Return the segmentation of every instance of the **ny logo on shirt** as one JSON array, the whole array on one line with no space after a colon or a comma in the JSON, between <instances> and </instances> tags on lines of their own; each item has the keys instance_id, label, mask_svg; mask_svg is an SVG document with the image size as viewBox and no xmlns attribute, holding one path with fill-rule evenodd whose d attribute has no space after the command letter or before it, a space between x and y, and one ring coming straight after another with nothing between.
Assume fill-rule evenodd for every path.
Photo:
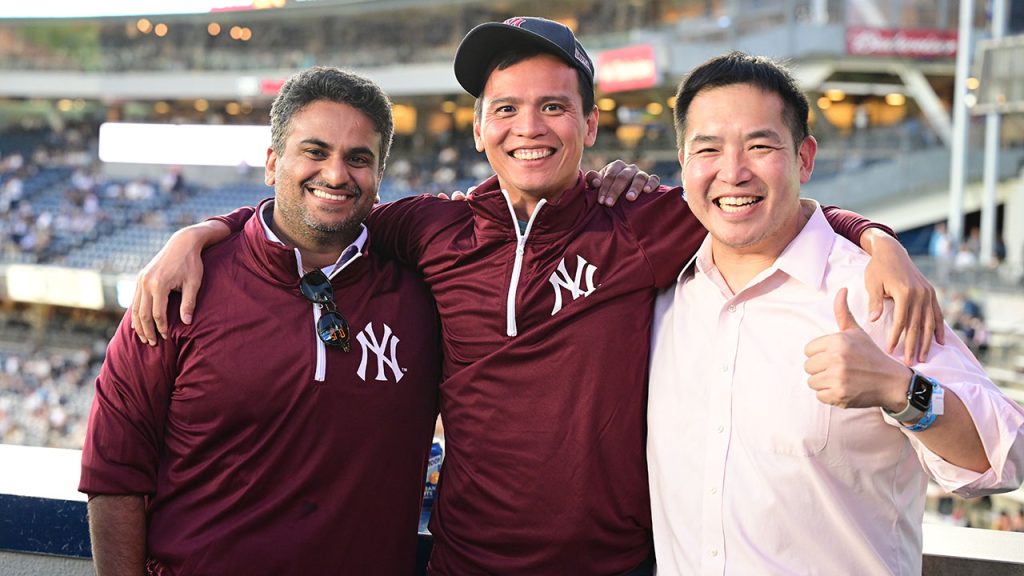
<instances>
[{"instance_id":1,"label":"ny logo on shirt","mask_svg":"<svg viewBox=\"0 0 1024 576\"><path fill-rule=\"evenodd\" d=\"M566 267L565 258L561 260L556 271L552 273L549 280L555 291L555 301L551 315L558 313L562 307L562 289L567 290L574 300L588 296L595 290L594 281L594 276L596 272L596 266L590 264L581 256L577 254L577 265L574 276L570 276ZM585 279L586 289L582 289L582 284Z\"/></svg>"},{"instance_id":2,"label":"ny logo on shirt","mask_svg":"<svg viewBox=\"0 0 1024 576\"><path fill-rule=\"evenodd\" d=\"M399 342L399 338L393 334L391 329L387 324L383 324L383 331L382 338L378 340L371 322L355 337L362 346L362 355L357 374L362 380L366 382L366 373L367 359L370 352L376 355L377 363L376 381L386 381L385 366L389 367L396 383L400 381L404 375L404 370L399 366L397 358L397 346Z\"/></svg>"}]
</instances>

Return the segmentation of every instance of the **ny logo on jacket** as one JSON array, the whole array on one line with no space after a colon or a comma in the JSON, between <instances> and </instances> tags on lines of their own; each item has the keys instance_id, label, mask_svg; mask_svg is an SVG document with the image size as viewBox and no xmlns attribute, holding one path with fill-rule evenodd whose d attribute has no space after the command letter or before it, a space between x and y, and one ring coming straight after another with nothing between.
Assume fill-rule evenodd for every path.
<instances>
[{"instance_id":1,"label":"ny logo on jacket","mask_svg":"<svg viewBox=\"0 0 1024 576\"><path fill-rule=\"evenodd\" d=\"M574 301L580 297L589 296L595 289L594 278L597 268L585 260L581 255L577 255L577 263L575 274L571 277L566 267L564 256L558 266L556 271L551 274L549 280L553 287L555 295L555 300L551 315L558 313L562 307L562 289L567 290ZM585 279L586 289L581 286Z\"/></svg>"},{"instance_id":2,"label":"ny logo on jacket","mask_svg":"<svg viewBox=\"0 0 1024 576\"><path fill-rule=\"evenodd\" d=\"M366 382L366 374L367 360L370 352L376 355L377 363L376 381L387 381L385 365L390 369L396 383L400 381L404 375L404 369L400 367L397 358L397 347L400 339L392 333L392 329L387 324L383 324L383 330L382 337L378 340L373 328L373 324L371 321L355 338L361 345L362 355L357 374L362 380Z\"/></svg>"}]
</instances>

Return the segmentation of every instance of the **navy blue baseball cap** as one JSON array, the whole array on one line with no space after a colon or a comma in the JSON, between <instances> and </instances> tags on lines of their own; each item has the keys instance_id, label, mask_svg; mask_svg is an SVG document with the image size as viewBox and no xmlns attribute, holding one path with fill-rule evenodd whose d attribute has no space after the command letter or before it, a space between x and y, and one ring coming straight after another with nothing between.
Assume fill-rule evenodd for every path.
<instances>
[{"instance_id":1,"label":"navy blue baseball cap","mask_svg":"<svg viewBox=\"0 0 1024 576\"><path fill-rule=\"evenodd\" d=\"M480 97L487 79L485 75L493 60L500 52L521 46L530 46L559 57L571 66L581 71L589 83L590 90L594 89L594 64L570 28L560 23L539 17L514 17L501 22L490 22L476 26L462 40L455 56L454 69L457 80L466 91L475 97Z\"/></svg>"}]
</instances>

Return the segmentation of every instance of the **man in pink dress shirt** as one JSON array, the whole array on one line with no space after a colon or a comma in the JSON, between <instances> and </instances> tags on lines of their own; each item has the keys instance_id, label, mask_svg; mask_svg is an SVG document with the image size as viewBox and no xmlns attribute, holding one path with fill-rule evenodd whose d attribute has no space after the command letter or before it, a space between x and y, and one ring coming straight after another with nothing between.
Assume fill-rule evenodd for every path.
<instances>
[{"instance_id":1,"label":"man in pink dress shirt","mask_svg":"<svg viewBox=\"0 0 1024 576\"><path fill-rule=\"evenodd\" d=\"M947 490L968 497L1016 489L1024 472L1024 411L995 387L967 349L946 326L945 345L934 345L926 360L909 368L884 349L891 308L878 321L869 322L863 276L867 255L829 229L818 206L800 203L800 186L810 178L817 144L807 129L808 103L787 71L769 60L735 53L713 59L694 70L680 87L675 112L684 187L690 208L711 233L675 285L658 298L654 320L648 417L648 457L658 574L912 574L921 572L921 524L928 477Z\"/></svg>"}]
</instances>

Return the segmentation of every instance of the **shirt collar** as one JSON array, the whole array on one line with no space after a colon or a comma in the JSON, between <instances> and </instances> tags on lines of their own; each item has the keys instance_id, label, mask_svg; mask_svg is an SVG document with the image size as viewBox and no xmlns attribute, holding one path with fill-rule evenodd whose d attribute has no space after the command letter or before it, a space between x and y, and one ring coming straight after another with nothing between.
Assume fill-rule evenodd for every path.
<instances>
[{"instance_id":1,"label":"shirt collar","mask_svg":"<svg viewBox=\"0 0 1024 576\"><path fill-rule=\"evenodd\" d=\"M581 170L576 181L571 187L563 191L557 201L546 201L534 216L530 232L531 238L548 234L561 235L583 217L588 203L596 204L596 192L589 192ZM488 232L494 230L504 235L511 231L512 227L519 225L510 213L510 203L503 192L496 176L492 176L477 187L468 202L476 217L475 224L479 232Z\"/></svg>"},{"instance_id":2,"label":"shirt collar","mask_svg":"<svg viewBox=\"0 0 1024 576\"><path fill-rule=\"evenodd\" d=\"M820 287L823 283L830 253L836 236L826 219L820 206L816 201L810 200L813 204L814 211L800 233L790 243L776 260L774 267L782 271L802 283L813 288Z\"/></svg>"},{"instance_id":3,"label":"shirt collar","mask_svg":"<svg viewBox=\"0 0 1024 576\"><path fill-rule=\"evenodd\" d=\"M336 268L340 268L349 261L357 254L361 253L367 240L368 236L367 228L362 224L360 224L360 232L355 241L343 250L334 264L323 267L322 269L325 274L330 276ZM258 212L261 224L265 235L268 240L278 244L285 245L269 226L266 219L266 211L273 207L275 201L271 200L266 202Z\"/></svg>"},{"instance_id":4,"label":"shirt collar","mask_svg":"<svg viewBox=\"0 0 1024 576\"><path fill-rule=\"evenodd\" d=\"M808 286L817 287L822 284L832 246L835 240L835 234L824 215L820 205L814 200L802 199L802 202L811 202L814 210L810 218L798 235L787 246L769 269L758 276L762 278L769 276L772 271L779 270ZM717 270L712 257L712 237L708 233L695 255L678 276L677 282L682 282L696 271L706 275Z\"/></svg>"}]
</instances>

